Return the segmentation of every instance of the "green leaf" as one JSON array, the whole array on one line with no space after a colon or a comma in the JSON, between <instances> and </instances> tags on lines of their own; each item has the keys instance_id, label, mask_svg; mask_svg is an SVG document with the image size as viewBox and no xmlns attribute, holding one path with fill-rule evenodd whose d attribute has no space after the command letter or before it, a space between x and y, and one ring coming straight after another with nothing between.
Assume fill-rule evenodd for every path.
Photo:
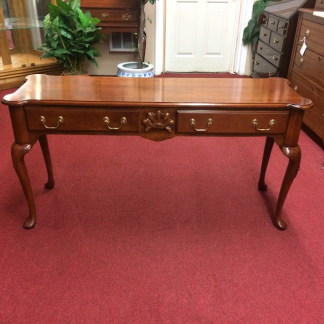
<instances>
[{"instance_id":1,"label":"green leaf","mask_svg":"<svg viewBox=\"0 0 324 324\"><path fill-rule=\"evenodd\" d=\"M93 57L100 57L100 52L92 46L99 42L105 36L100 33L100 28L95 27L101 20L92 17L90 12L83 13L80 7L80 0L70 0L66 3L61 0L57 0L57 7L49 3L48 5L50 13L45 17L43 24L45 43L38 48L44 52L41 57L55 57L60 62L64 64L65 69L71 71L82 70L83 61L87 58L97 66L97 63Z\"/></svg>"},{"instance_id":2,"label":"green leaf","mask_svg":"<svg viewBox=\"0 0 324 324\"><path fill-rule=\"evenodd\" d=\"M49 58L56 57L54 55L48 52L47 53L43 53L40 57L41 59L44 58ZM40 49L39 47L38 49Z\"/></svg>"},{"instance_id":3,"label":"green leaf","mask_svg":"<svg viewBox=\"0 0 324 324\"><path fill-rule=\"evenodd\" d=\"M61 1L63 0L58 0L56 1L57 3L57 7L59 7L59 8L63 14L67 15L73 10L70 5L70 0L68 3Z\"/></svg>"},{"instance_id":4,"label":"green leaf","mask_svg":"<svg viewBox=\"0 0 324 324\"><path fill-rule=\"evenodd\" d=\"M56 18L59 12L60 11L58 7L50 3L48 3L49 13L49 14L51 18L52 19Z\"/></svg>"},{"instance_id":5,"label":"green leaf","mask_svg":"<svg viewBox=\"0 0 324 324\"><path fill-rule=\"evenodd\" d=\"M72 9L72 10L76 10L76 9L80 8L80 0L69 0L69 3Z\"/></svg>"}]
</instances>

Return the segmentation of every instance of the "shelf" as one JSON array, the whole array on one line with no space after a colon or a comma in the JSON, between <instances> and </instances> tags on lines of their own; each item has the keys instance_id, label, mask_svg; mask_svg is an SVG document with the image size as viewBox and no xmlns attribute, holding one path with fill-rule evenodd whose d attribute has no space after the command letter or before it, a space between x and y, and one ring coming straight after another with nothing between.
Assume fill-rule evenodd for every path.
<instances>
[{"instance_id":1,"label":"shelf","mask_svg":"<svg viewBox=\"0 0 324 324\"><path fill-rule=\"evenodd\" d=\"M0 31L9 30L29 29L36 28L42 28L43 26L43 21L39 20L34 20L26 18L5 18L5 23L0 24Z\"/></svg>"}]
</instances>

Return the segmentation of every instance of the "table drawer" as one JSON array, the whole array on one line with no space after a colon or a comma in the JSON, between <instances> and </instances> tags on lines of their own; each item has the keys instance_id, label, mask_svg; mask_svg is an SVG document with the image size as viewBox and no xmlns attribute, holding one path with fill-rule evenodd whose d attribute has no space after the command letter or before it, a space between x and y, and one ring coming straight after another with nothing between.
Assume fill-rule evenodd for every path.
<instances>
[{"instance_id":1,"label":"table drawer","mask_svg":"<svg viewBox=\"0 0 324 324\"><path fill-rule=\"evenodd\" d=\"M289 111L268 112L266 111L236 111L219 110L201 111L177 111L177 133L216 133L247 134L253 134L270 133L272 134L285 133L289 114ZM273 126L270 124L274 120Z\"/></svg>"},{"instance_id":2,"label":"table drawer","mask_svg":"<svg viewBox=\"0 0 324 324\"><path fill-rule=\"evenodd\" d=\"M101 23L112 22L137 23L139 24L140 11L138 10L134 10L102 9L92 9L91 12L92 17L97 18L101 20Z\"/></svg>"},{"instance_id":3,"label":"table drawer","mask_svg":"<svg viewBox=\"0 0 324 324\"><path fill-rule=\"evenodd\" d=\"M139 132L139 110L128 110L106 109L94 109L88 108L72 109L61 107L59 108L47 109L31 107L25 107L28 125L30 130L35 130L64 131L107 131L112 132L116 131L123 132Z\"/></svg>"},{"instance_id":4,"label":"table drawer","mask_svg":"<svg viewBox=\"0 0 324 324\"><path fill-rule=\"evenodd\" d=\"M259 41L257 51L257 53L261 55L267 60L273 64L274 66L279 67L281 58L281 53L278 52L273 49L269 46Z\"/></svg>"}]
</instances>

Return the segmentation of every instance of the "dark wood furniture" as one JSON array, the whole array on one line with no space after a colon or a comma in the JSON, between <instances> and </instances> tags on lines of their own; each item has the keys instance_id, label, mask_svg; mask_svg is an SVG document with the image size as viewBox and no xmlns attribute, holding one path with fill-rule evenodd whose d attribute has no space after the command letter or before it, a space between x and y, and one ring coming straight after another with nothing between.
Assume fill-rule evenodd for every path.
<instances>
[{"instance_id":1,"label":"dark wood furniture","mask_svg":"<svg viewBox=\"0 0 324 324\"><path fill-rule=\"evenodd\" d=\"M259 22L262 24L259 35L259 40L253 66L253 70L251 76L255 78L265 78L275 76L286 78L287 76L296 29L298 17L298 9L302 7L313 8L315 1L313 0L292 0L288 1L284 1L274 2L267 7L266 8Z\"/></svg>"},{"instance_id":2,"label":"dark wood furniture","mask_svg":"<svg viewBox=\"0 0 324 324\"><path fill-rule=\"evenodd\" d=\"M275 141L289 161L280 192L275 213L272 217L273 224L280 230L287 227L280 214L286 197L299 168L301 156L298 140L304 111L312 107L312 102L302 97L288 85L288 80L280 78L258 79L226 79L120 78L94 77L84 76L60 76L32 75L27 77L27 82L13 94L6 95L1 101L9 107L15 139L12 148L12 158L14 167L19 178L29 206L29 216L24 225L25 229L34 227L36 219L35 205L31 186L23 156L29 152L37 141L40 143L48 172L48 181L45 186L50 189L55 186L46 134L66 134L133 135L157 141L170 139L176 136L265 136L266 142L258 186L260 190L266 190L265 175L272 147Z\"/></svg>"},{"instance_id":3,"label":"dark wood furniture","mask_svg":"<svg viewBox=\"0 0 324 324\"><path fill-rule=\"evenodd\" d=\"M81 0L81 9L84 11L90 11L92 16L100 19L102 21L97 25L102 28L102 32L106 34L114 32L138 32L140 24L140 0Z\"/></svg>"},{"instance_id":4,"label":"dark wood furniture","mask_svg":"<svg viewBox=\"0 0 324 324\"><path fill-rule=\"evenodd\" d=\"M324 0L316 0L315 6L315 10L324 10Z\"/></svg>"},{"instance_id":5,"label":"dark wood furniture","mask_svg":"<svg viewBox=\"0 0 324 324\"><path fill-rule=\"evenodd\" d=\"M292 88L301 95L311 99L314 104L314 109L306 112L304 118L304 123L324 141L324 60L324 42L323 38L324 32L324 18L313 15L313 10L305 9L301 9L300 14L293 51L288 77L291 82ZM300 51L305 40L307 48L303 56Z\"/></svg>"}]
</instances>

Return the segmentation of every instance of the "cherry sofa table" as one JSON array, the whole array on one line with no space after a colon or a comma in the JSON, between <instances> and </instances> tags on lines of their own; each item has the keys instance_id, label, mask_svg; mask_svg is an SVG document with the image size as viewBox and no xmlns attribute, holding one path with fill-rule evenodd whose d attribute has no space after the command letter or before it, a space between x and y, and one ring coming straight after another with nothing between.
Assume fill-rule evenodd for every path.
<instances>
[{"instance_id":1,"label":"cherry sofa table","mask_svg":"<svg viewBox=\"0 0 324 324\"><path fill-rule=\"evenodd\" d=\"M75 76L52 76L35 74L27 77L26 83L14 93L5 96L1 101L9 107L15 140L12 146L12 156L13 164L20 181L29 206L29 215L24 224L25 229L34 228L36 221L36 212L32 189L24 159L25 154L31 151L34 144L39 141L44 157L48 175L48 181L44 187L51 189L55 187L47 138L47 134L65 134L134 135L157 141L169 139L178 136L266 136L264 153L258 185L259 190L266 190L265 175L274 141L279 146L282 152L288 159L288 164L279 195L275 213L271 218L274 225L281 230L286 229L286 224L281 215L283 204L300 165L301 151L298 142L304 111L312 107L312 102L308 99L303 98L290 87L287 80L280 78L258 79L238 78L221 79L131 78Z\"/></svg>"}]
</instances>

